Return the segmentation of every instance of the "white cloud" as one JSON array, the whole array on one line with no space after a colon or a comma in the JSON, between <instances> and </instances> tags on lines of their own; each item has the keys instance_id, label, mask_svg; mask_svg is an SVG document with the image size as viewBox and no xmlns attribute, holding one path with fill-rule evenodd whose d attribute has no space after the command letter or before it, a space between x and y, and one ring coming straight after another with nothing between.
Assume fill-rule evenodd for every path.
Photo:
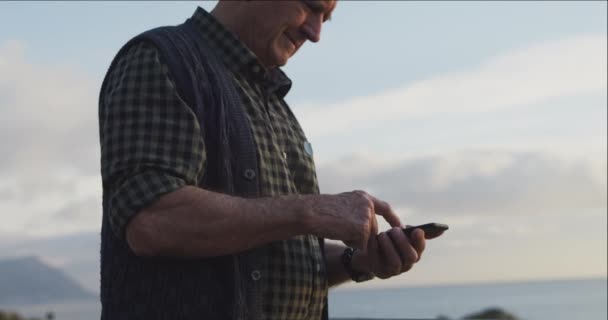
<instances>
[{"instance_id":1,"label":"white cloud","mask_svg":"<svg viewBox=\"0 0 608 320\"><path fill-rule=\"evenodd\" d=\"M95 152L98 148L97 127L97 85L91 78L72 70L67 66L55 66L37 65L27 61L24 44L13 41L0 45L0 113L0 130L3 148L10 156L3 159L2 170L29 170L32 175L50 170L73 170L74 166L80 167L85 161L78 160L96 160ZM84 165L86 169L92 170L91 165Z\"/></svg>"},{"instance_id":2,"label":"white cloud","mask_svg":"<svg viewBox=\"0 0 608 320\"><path fill-rule=\"evenodd\" d=\"M101 220L99 204L91 200L101 195L101 182L99 176L99 150L97 116L97 96L98 84L89 77L73 70L68 66L51 66L32 63L27 59L25 44L18 41L8 41L0 45L0 142L3 156L0 160L0 212L6 213L0 232L7 234L36 235L50 235L76 231L98 229ZM61 218L56 215L67 210L73 210L69 218Z\"/></svg>"},{"instance_id":3,"label":"white cloud","mask_svg":"<svg viewBox=\"0 0 608 320\"><path fill-rule=\"evenodd\" d=\"M592 253L605 246L607 198L606 174L600 174L597 166L606 167L606 161L540 151L528 152L501 150L463 150L401 159L387 163L378 162L374 155L356 154L322 166L317 170L322 193L336 193L358 189L363 189L390 203L405 224L420 224L430 222L447 223L451 228L444 236L429 243L424 267L418 267L414 278L406 276L391 282L380 282L368 285L374 287L437 283L444 281L483 281L493 279L521 279L534 274L548 278L601 274L603 264L597 264L602 259L593 257L594 265L577 268L574 262L560 266L544 273L525 272L517 262L525 257L536 270L553 265L562 258L556 253L548 249L559 243L568 251L582 246ZM481 263L495 270L507 270L512 266L517 273L481 274L467 272L468 259ZM385 231L391 226L378 216L379 231ZM501 252L512 258L509 262L500 257ZM446 271L444 266L457 266ZM445 276L437 278L437 273Z\"/></svg>"},{"instance_id":4,"label":"white cloud","mask_svg":"<svg viewBox=\"0 0 608 320\"><path fill-rule=\"evenodd\" d=\"M488 256L488 240L514 236L526 239L539 230L550 238L564 229L569 213L586 214L605 218L606 196L606 137L598 153L597 143L592 142L591 152L578 158L558 156L543 151L515 152L510 149L466 149L455 152L440 151L411 158L396 157L389 151L379 156L376 152L367 157L363 152L321 165L318 176L325 193L365 189L392 203L408 222L419 223L430 221L447 222L452 228L442 251L457 265L465 269L470 261L449 252L456 249L469 250L466 257L476 258L480 264ZM10 212L0 225L0 242L8 252L20 243L14 239L25 236L54 236L86 230L98 232L101 218L97 110L98 83L66 66L40 66L27 61L25 46L17 41L0 45L0 143L3 155L0 159L0 213ZM310 136L320 137L333 133L349 134L414 116L464 112L471 113L526 105L561 96L591 93L606 94L606 36L589 36L569 39L522 49L485 62L475 70L432 78L378 96L359 98L321 108L298 108L304 112L300 119ZM439 267L443 262L429 255L436 264L421 281L432 279L442 272ZM73 256L45 257L57 264L76 264ZM543 224L542 229L523 226L527 221ZM26 248L14 253L48 252ZM464 271L458 273L451 278L465 279ZM97 261L97 255L89 255L88 262ZM56 252L65 252L63 242ZM591 143L574 139L573 144ZM555 218L557 224L542 222ZM89 247L98 246L96 240ZM596 240L591 247L598 247Z\"/></svg>"},{"instance_id":5,"label":"white cloud","mask_svg":"<svg viewBox=\"0 0 608 320\"><path fill-rule=\"evenodd\" d=\"M560 97L589 94L598 94L605 95L607 87L607 45L606 34L580 36L557 41L538 44L513 51L481 63L477 68L457 73L440 75L409 84L403 87L377 95L365 97L359 97L343 102L320 106L307 106L296 110L303 125L312 138L318 138L334 133L354 132L381 126L385 123L411 118L415 116L426 116L435 114L485 112L512 107L523 107Z\"/></svg>"},{"instance_id":6,"label":"white cloud","mask_svg":"<svg viewBox=\"0 0 608 320\"><path fill-rule=\"evenodd\" d=\"M555 213L578 212L606 207L606 189L605 176L598 176L594 163L585 158L569 158L543 152L513 152L501 150L465 150L460 151L406 159L402 159L398 165L379 167L369 163L369 170L350 170L342 165L347 161L342 160L320 167L318 173L321 188L324 193L334 193L369 187L379 197L390 202L395 207L407 207L413 214L428 215L439 214L445 218L459 215L486 217L490 215L551 215ZM348 156L349 162L365 163L367 159L360 156L357 161Z\"/></svg>"},{"instance_id":7,"label":"white cloud","mask_svg":"<svg viewBox=\"0 0 608 320\"><path fill-rule=\"evenodd\" d=\"M10 223L0 226L0 232L18 233L28 229L31 234L56 234L84 228L90 230L99 226L99 205L92 200L100 194L97 106L98 83L66 66L43 66L27 61L26 45L13 40L0 45L0 137L4 156L0 160L0 210L5 212L17 210L21 213L11 217ZM376 96L359 98L321 108L298 108L305 113L299 117L310 136L317 137L336 132L347 134L418 115L441 114L448 112L475 112L525 105L553 97L586 93L606 93L606 36L590 35L527 47L484 62L475 70L426 79L397 90ZM320 177L324 191L343 191L344 181L350 181L351 186L381 193L391 191L396 199L400 198L397 191L406 187L417 193L420 203L399 201L399 206L409 208L412 214L426 201L441 193L446 204L457 201L456 193L463 192L471 199L472 195L452 186L468 187L472 177L487 184L476 192L494 192L492 201L507 201L512 195L497 196L501 181L492 180L508 169L523 164L510 153L492 152L472 155L453 153L449 155L432 156L420 162L404 162L405 166L387 177L389 188L381 178L388 168L396 168L402 159L388 152L381 156L376 155L373 160L357 155L328 170L332 165L323 163ZM562 174L569 169L553 167L552 163L532 160L537 169L527 169L525 179L534 176L536 170L545 176L527 180L527 190L540 197L542 193L532 189L538 181L546 181L553 170ZM594 166L582 168L596 171L591 176L595 179L605 172L605 148ZM524 197L520 187L506 190ZM580 192L571 198L588 199L587 195ZM82 217L75 219L74 210L82 213ZM404 181L394 180L402 173ZM439 210L441 202L433 201ZM579 177L587 177L585 170ZM61 219L68 214L72 219ZM322 175L332 171L327 178Z\"/></svg>"}]
</instances>

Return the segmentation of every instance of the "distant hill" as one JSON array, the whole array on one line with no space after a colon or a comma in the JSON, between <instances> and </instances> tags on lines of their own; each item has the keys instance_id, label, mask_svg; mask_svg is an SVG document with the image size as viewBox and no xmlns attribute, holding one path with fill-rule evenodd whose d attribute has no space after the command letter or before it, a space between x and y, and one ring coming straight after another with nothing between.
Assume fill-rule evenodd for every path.
<instances>
[{"instance_id":1,"label":"distant hill","mask_svg":"<svg viewBox=\"0 0 608 320\"><path fill-rule=\"evenodd\" d=\"M47 303L80 299L88 299L95 298L95 296L81 287L78 283L70 278L61 270L48 266L39 259L35 257L24 257L18 258L0 260L0 304L28 304Z\"/></svg>"},{"instance_id":2,"label":"distant hill","mask_svg":"<svg viewBox=\"0 0 608 320\"><path fill-rule=\"evenodd\" d=\"M99 269L100 249L100 236L98 232L82 232L84 233L29 239L3 239L0 234L0 260L12 258L18 256L35 256L41 258L43 262L48 259L51 261L62 261L61 270L88 291L97 294L99 293L100 285L100 273Z\"/></svg>"}]
</instances>

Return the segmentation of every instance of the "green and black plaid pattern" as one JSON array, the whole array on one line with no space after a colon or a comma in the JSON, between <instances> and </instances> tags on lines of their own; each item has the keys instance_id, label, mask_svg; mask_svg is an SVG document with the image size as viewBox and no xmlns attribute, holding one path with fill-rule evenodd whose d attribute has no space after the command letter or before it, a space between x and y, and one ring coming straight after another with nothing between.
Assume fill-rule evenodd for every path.
<instances>
[{"instance_id":1,"label":"green and black plaid pattern","mask_svg":"<svg viewBox=\"0 0 608 320\"><path fill-rule=\"evenodd\" d=\"M185 185L195 185L202 172L205 161L204 144L195 115L185 104L178 95L168 73L167 67L161 64L156 49L145 42L130 49L109 72L108 82L99 109L101 148L101 170L105 192L110 192L110 222L116 235L124 239L125 225L135 213L163 194L177 189Z\"/></svg>"},{"instance_id":2,"label":"green and black plaid pattern","mask_svg":"<svg viewBox=\"0 0 608 320\"><path fill-rule=\"evenodd\" d=\"M258 88L238 76L241 80L236 82L243 93L248 115L252 124L260 158L260 169L263 176L262 183L262 191L265 196L318 193L317 183L312 155L307 154L305 145L306 139L299 125L285 103L275 96L270 98L265 112L261 94L256 93ZM269 278L265 309L270 319L319 319L321 314L327 287L319 245L316 237L307 235L270 244L270 259L267 273Z\"/></svg>"},{"instance_id":3,"label":"green and black plaid pattern","mask_svg":"<svg viewBox=\"0 0 608 320\"><path fill-rule=\"evenodd\" d=\"M124 229L129 219L138 211L165 193L173 191L185 185L196 185L204 172L206 157L198 123L192 110L179 96L166 66L161 62L157 49L144 43L134 47L121 57L113 70L108 71L110 78L100 104L100 128L102 151L102 174L105 192L110 192L110 214L111 224L117 236L124 237ZM304 134L296 119L283 99L290 86L288 79L278 69L271 75L261 66L253 53L203 9L198 8L192 18L203 36L232 72L252 127L258 151L262 195L267 197L290 194L307 194L319 192L313 159ZM270 244L270 259L259 281L265 281L264 310L266 319L320 319L327 290L327 283L324 263L316 236L306 235Z\"/></svg>"}]
</instances>

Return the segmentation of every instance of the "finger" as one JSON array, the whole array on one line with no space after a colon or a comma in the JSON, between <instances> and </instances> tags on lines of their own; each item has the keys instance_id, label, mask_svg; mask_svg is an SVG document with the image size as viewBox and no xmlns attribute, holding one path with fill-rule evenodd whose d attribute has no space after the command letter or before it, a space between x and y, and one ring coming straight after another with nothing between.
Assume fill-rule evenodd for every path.
<instances>
[{"instance_id":1,"label":"finger","mask_svg":"<svg viewBox=\"0 0 608 320\"><path fill-rule=\"evenodd\" d=\"M371 217L369 234L368 237L367 244L365 252L377 252L377 239L378 229L377 220L374 214Z\"/></svg>"},{"instance_id":2,"label":"finger","mask_svg":"<svg viewBox=\"0 0 608 320\"><path fill-rule=\"evenodd\" d=\"M389 230L388 233L401 258L403 268L410 266L415 263L418 259L418 253L416 249L412 245L408 237L407 238L400 227L396 227Z\"/></svg>"},{"instance_id":3,"label":"finger","mask_svg":"<svg viewBox=\"0 0 608 320\"><path fill-rule=\"evenodd\" d=\"M442 230L431 230L433 231L425 232L425 239L433 239L438 237L442 235L445 232Z\"/></svg>"},{"instance_id":4,"label":"finger","mask_svg":"<svg viewBox=\"0 0 608 320\"><path fill-rule=\"evenodd\" d=\"M371 218L371 230L370 237L372 236L376 236L378 233L378 226L377 219L375 215L372 215Z\"/></svg>"},{"instance_id":5,"label":"finger","mask_svg":"<svg viewBox=\"0 0 608 320\"><path fill-rule=\"evenodd\" d=\"M406 234L406 235L410 236L414 231L414 230L419 229L423 230L425 233L425 239L432 239L436 238L440 236L444 233L444 230L442 230L435 228L425 229L427 230L420 228L415 228L414 226L410 225L405 225L403 230Z\"/></svg>"},{"instance_id":6,"label":"finger","mask_svg":"<svg viewBox=\"0 0 608 320\"><path fill-rule=\"evenodd\" d=\"M364 253L367 258L368 266L369 266L371 271L377 270L377 266L379 262L378 255L378 248L379 246L378 241L378 237L375 235L371 235L368 242L367 247L368 252L364 252Z\"/></svg>"},{"instance_id":7,"label":"finger","mask_svg":"<svg viewBox=\"0 0 608 320\"><path fill-rule=\"evenodd\" d=\"M416 262L420 260L423 252L424 252L426 244L425 235L425 234L424 230L420 229L416 229L412 234L410 241L412 245L418 254L418 256Z\"/></svg>"},{"instance_id":8,"label":"finger","mask_svg":"<svg viewBox=\"0 0 608 320\"><path fill-rule=\"evenodd\" d=\"M369 196L373 203L375 213L383 216L386 221L393 227L400 227L401 223L400 219L387 202L380 200L370 195Z\"/></svg>"},{"instance_id":9,"label":"finger","mask_svg":"<svg viewBox=\"0 0 608 320\"><path fill-rule=\"evenodd\" d=\"M379 276L382 274L387 275L387 277L400 274L402 269L401 259L394 247L392 241L386 233L382 232L377 236L378 242L378 246L384 261L383 260L384 264L381 269L387 272L385 273L380 273Z\"/></svg>"}]
</instances>

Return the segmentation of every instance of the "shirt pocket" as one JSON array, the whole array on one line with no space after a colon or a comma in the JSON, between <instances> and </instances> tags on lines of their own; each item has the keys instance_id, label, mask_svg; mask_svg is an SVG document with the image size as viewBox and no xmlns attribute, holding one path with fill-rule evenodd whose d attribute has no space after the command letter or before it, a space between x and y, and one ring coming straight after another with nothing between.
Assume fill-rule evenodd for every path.
<instances>
[{"instance_id":1,"label":"shirt pocket","mask_svg":"<svg viewBox=\"0 0 608 320\"><path fill-rule=\"evenodd\" d=\"M311 143L304 139L301 139L295 143L291 154L290 168L294 179L294 183L300 194L319 194L315 163Z\"/></svg>"}]
</instances>

